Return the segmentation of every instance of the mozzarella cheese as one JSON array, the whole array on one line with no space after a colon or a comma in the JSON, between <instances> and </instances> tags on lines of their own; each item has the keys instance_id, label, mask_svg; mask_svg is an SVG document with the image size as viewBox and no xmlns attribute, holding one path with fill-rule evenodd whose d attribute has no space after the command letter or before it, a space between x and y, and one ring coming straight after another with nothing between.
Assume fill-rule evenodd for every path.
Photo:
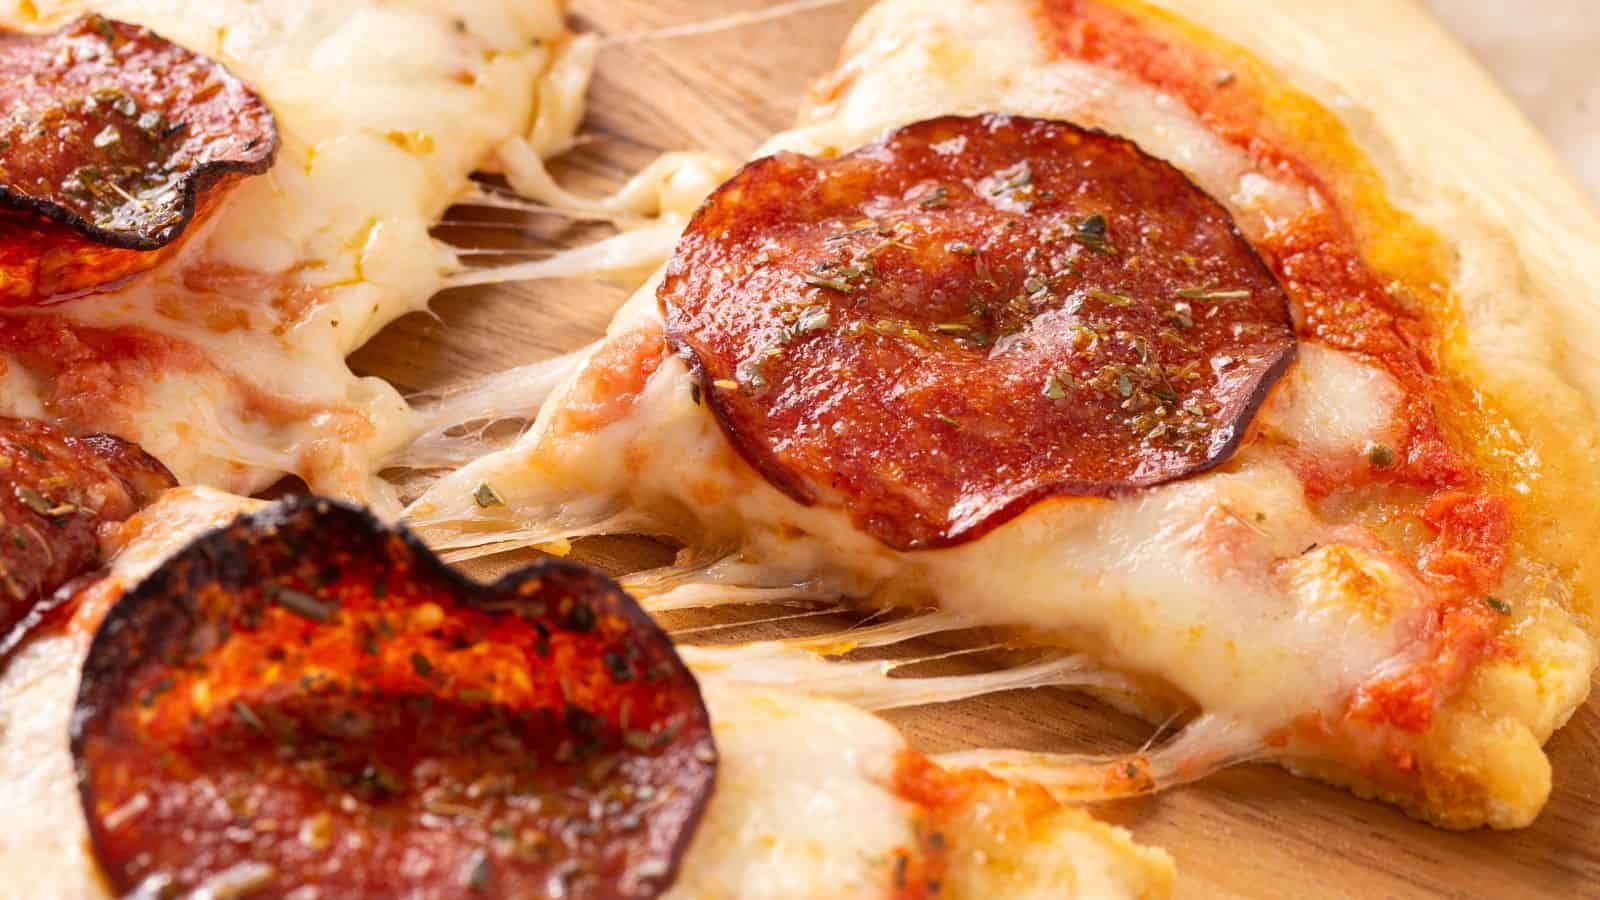
<instances>
[{"instance_id":1,"label":"mozzarella cheese","mask_svg":"<svg viewBox=\"0 0 1600 900\"><path fill-rule=\"evenodd\" d=\"M1261 422L1279 438L1304 447L1320 460L1354 460L1374 444L1393 445L1398 441L1394 412L1404 395L1389 373L1355 358L1318 344L1303 345L1298 362L1270 397L1261 414Z\"/></svg>"},{"instance_id":2,"label":"mozzarella cheese","mask_svg":"<svg viewBox=\"0 0 1600 900\"><path fill-rule=\"evenodd\" d=\"M377 379L353 376L343 360L388 321L421 308L461 266L453 250L428 234L443 211L469 191L468 177L503 143L534 131L546 152L562 149L581 109L584 57L564 52L570 45L558 0L290 0L270 4L243 0L0 0L0 27L46 29L87 10L137 23L224 64L261 94L277 116L283 147L272 171L243 183L168 264L118 289L45 309L5 312L6 317L41 316L77 335L94 328L157 335L178 349L155 359L108 359L104 377L87 383L32 370L0 349L0 414L46 415L136 441L168 465L182 481L249 493L288 473L299 474L318 492L388 505L393 496L374 474L384 459L412 437L417 423L397 391Z\"/></svg>"},{"instance_id":3,"label":"mozzarella cheese","mask_svg":"<svg viewBox=\"0 0 1600 900\"><path fill-rule=\"evenodd\" d=\"M905 803L891 791L896 756L905 743L888 724L838 703L802 704L780 694L744 693L702 678L720 758L715 794L676 884L666 896L672 900L775 900L782 898L874 898L886 896L894 851L914 846L917 840Z\"/></svg>"},{"instance_id":4,"label":"mozzarella cheese","mask_svg":"<svg viewBox=\"0 0 1600 900\"><path fill-rule=\"evenodd\" d=\"M1023 627L1044 640L1090 651L1111 668L1142 678L1263 740L1309 721L1336 721L1355 687L1417 658L1433 594L1402 555L1416 550L1403 535L1374 536L1360 513L1309 497L1294 462L1312 453L1330 478L1363 469L1371 446L1394 440L1402 392L1385 371L1313 341L1259 418L1263 436L1214 473L1118 499L1065 498L1046 501L975 542L935 552L894 553L854 529L838 507L803 507L774 489L738 457L709 413L695 402L689 373L678 359L642 360L630 348L647 345L664 328L652 279L620 311L603 343L585 357L516 445L472 463L435 484L408 512L432 541L466 554L610 530L670 533L702 550L725 549L768 573L745 587L817 584L880 604L930 603L985 625ZM1229 209L1248 238L1267 239L1320 198L1255 166L1244 151L1214 135L1182 102L1112 71L1046 57L1025 1L924 3L884 0L857 27L839 72L821 84L800 128L776 137L765 148L824 155L847 151L907 122L952 113L1002 112L1074 121L1133 138L1148 152L1173 162ZM1525 825L1548 793L1549 768L1538 743L1583 698L1597 648L1545 581L1515 576L1507 600L1538 628L1540 666L1486 663L1486 677L1507 681L1491 713L1466 703L1422 750L1441 783L1473 786L1438 801L1370 785L1425 815L1456 824ZM1385 765L1382 739L1350 738L1356 745L1315 748L1330 758L1296 763L1320 774L1364 786L1363 767ZM487 483L507 504L484 510L472 498ZM579 402L586 414L569 418L567 408Z\"/></svg>"}]
</instances>

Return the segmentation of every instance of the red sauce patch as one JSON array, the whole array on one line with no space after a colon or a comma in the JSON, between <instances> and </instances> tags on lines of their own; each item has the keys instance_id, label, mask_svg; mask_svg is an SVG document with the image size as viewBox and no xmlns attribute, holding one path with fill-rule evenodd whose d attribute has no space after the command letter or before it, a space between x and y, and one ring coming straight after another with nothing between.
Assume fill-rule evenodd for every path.
<instances>
[{"instance_id":1,"label":"red sauce patch","mask_svg":"<svg viewBox=\"0 0 1600 900\"><path fill-rule=\"evenodd\" d=\"M39 619L45 604L63 585L101 565L99 536L102 526L127 519L175 481L162 465L136 447L110 436L72 437L38 421L0 418L0 658L11 651Z\"/></svg>"},{"instance_id":2,"label":"red sauce patch","mask_svg":"<svg viewBox=\"0 0 1600 900\"><path fill-rule=\"evenodd\" d=\"M1404 454L1393 469L1379 473L1399 483L1438 490L1462 487L1475 481L1477 474L1465 458L1449 445L1442 432L1431 405L1421 394L1411 393L1403 401L1397 415Z\"/></svg>"},{"instance_id":3,"label":"red sauce patch","mask_svg":"<svg viewBox=\"0 0 1600 900\"><path fill-rule=\"evenodd\" d=\"M279 147L275 122L263 100L220 65L141 28L91 14L50 35L0 32L0 93L7 113L0 121L0 304L25 304L74 296L148 269L164 258L194 219L207 213L240 177L266 171Z\"/></svg>"},{"instance_id":4,"label":"red sauce patch","mask_svg":"<svg viewBox=\"0 0 1600 900\"><path fill-rule=\"evenodd\" d=\"M625 418L634 408L652 376L662 361L665 347L662 334L656 329L641 329L606 340L586 363L573 391L563 405L561 431L571 433L598 430Z\"/></svg>"},{"instance_id":5,"label":"red sauce patch","mask_svg":"<svg viewBox=\"0 0 1600 900\"><path fill-rule=\"evenodd\" d=\"M1440 593L1440 603L1434 608L1417 639L1427 648L1414 662L1362 684L1350 702L1350 715L1357 720L1387 724L1411 733L1426 731L1439 704L1459 688L1470 669L1496 646L1495 639L1511 607L1490 593L1503 577L1510 535L1509 512L1503 499L1459 491L1445 491L1428 501L1421 513L1422 520L1438 534L1422 551L1417 567Z\"/></svg>"},{"instance_id":6,"label":"red sauce patch","mask_svg":"<svg viewBox=\"0 0 1600 900\"><path fill-rule=\"evenodd\" d=\"M692 222L660 290L671 344L699 371L708 402L736 446L772 483L802 503L841 498L859 527L897 550L944 546L975 539L1051 495L1102 496L1170 481L1213 468L1231 456L1268 388L1295 357L1287 298L1222 208L1176 170L1121 139L1058 122L990 116L937 119L906 127L879 143L831 161L782 154L752 163L713 196Z\"/></svg>"},{"instance_id":7,"label":"red sauce patch","mask_svg":"<svg viewBox=\"0 0 1600 900\"><path fill-rule=\"evenodd\" d=\"M1004 780L977 769L952 770L943 768L916 751L905 750L898 757L891 790L915 809L916 844L901 849L894 860L892 897L896 900L936 900L950 893L946 890L952 852L960 852L967 860L984 859L984 852L967 843L976 838L1000 849L1015 840L1036 841L1036 823L1060 810L1060 804L1042 786L1022 780ZM1005 861L991 860L991 864L1005 865Z\"/></svg>"},{"instance_id":8,"label":"red sauce patch","mask_svg":"<svg viewBox=\"0 0 1600 900\"><path fill-rule=\"evenodd\" d=\"M1434 497L1422 510L1422 520L1437 531L1437 538L1427 546L1419 562L1420 571L1436 579L1446 581L1462 593L1480 595L1492 590L1501 579L1507 558L1510 533L1509 513L1504 501L1498 498L1462 492L1445 492Z\"/></svg>"},{"instance_id":9,"label":"red sauce patch","mask_svg":"<svg viewBox=\"0 0 1600 900\"><path fill-rule=\"evenodd\" d=\"M916 822L917 846L901 850L895 860L893 897L897 900L928 900L940 895L949 861L949 840L945 829L952 810L970 801L977 787L997 781L992 776L976 771L950 773L916 751L903 751L895 771L894 793L916 807L920 813Z\"/></svg>"},{"instance_id":10,"label":"red sauce patch","mask_svg":"<svg viewBox=\"0 0 1600 900\"><path fill-rule=\"evenodd\" d=\"M1419 639L1427 649L1414 662L1362 684L1351 698L1348 707L1348 716L1358 721L1386 725L1414 734L1421 734L1430 726L1437 708L1458 689L1471 669L1493 649L1503 613L1490 606L1501 602L1491 597L1481 601L1443 604L1433 609Z\"/></svg>"},{"instance_id":11,"label":"red sauce patch","mask_svg":"<svg viewBox=\"0 0 1600 900\"><path fill-rule=\"evenodd\" d=\"M694 680L656 625L609 580L576 565L546 561L482 587L448 570L415 539L349 507L300 497L211 533L174 557L115 605L97 633L85 665L72 738L94 853L118 893L157 883L179 893L209 883L246 881L269 897L314 885L324 896L647 898L669 887L712 788L716 762L709 721Z\"/></svg>"},{"instance_id":12,"label":"red sauce patch","mask_svg":"<svg viewBox=\"0 0 1600 900\"><path fill-rule=\"evenodd\" d=\"M164 378L215 368L193 345L134 326L99 328L83 326L54 314L0 313L0 365L18 365L41 382L41 400L52 417L97 429L106 428L134 436L141 430L131 414L147 388Z\"/></svg>"},{"instance_id":13,"label":"red sauce patch","mask_svg":"<svg viewBox=\"0 0 1600 900\"><path fill-rule=\"evenodd\" d=\"M1167 39L1141 17L1096 0L1039 0L1036 13L1042 37L1056 54L1122 72L1180 99L1197 113L1210 130L1264 162L1294 169L1296 175L1310 174L1296 159L1282 153L1273 138L1263 132L1264 114L1255 94L1238 83L1238 75L1196 48Z\"/></svg>"}]
</instances>

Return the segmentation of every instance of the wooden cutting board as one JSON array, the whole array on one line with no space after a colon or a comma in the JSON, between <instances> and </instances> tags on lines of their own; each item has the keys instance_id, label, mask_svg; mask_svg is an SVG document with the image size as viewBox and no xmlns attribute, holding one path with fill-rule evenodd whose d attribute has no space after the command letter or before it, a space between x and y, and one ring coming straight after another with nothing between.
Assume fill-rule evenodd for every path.
<instances>
[{"instance_id":1,"label":"wooden cutting board","mask_svg":"<svg viewBox=\"0 0 1600 900\"><path fill-rule=\"evenodd\" d=\"M1132 829L1141 840L1166 848L1178 860L1180 897L1600 897L1600 713L1592 702L1549 745L1556 772L1554 796L1534 827L1514 833L1449 833L1420 824L1391 809L1265 766L1242 767L1158 797L1106 807L1102 814ZM808 81L831 67L851 23L870 3L862 0L776 22L715 35L613 45L603 52L583 145L558 163L557 175L578 189L611 189L664 150L706 149L738 160L791 122ZM416 315L395 323L353 359L356 368L411 390L439 387L576 348L598 337L625 293L621 287L561 282L451 292L434 302L437 318ZM1149 737L1151 728L1068 692L1038 690L892 714L919 747L933 752L968 747L980 735L986 744L1049 750L1101 750L1133 748ZM765 5L747 0L576 0L577 26L615 36ZM580 554L617 572L661 562L660 546L614 539L583 548ZM535 224L527 234L503 234L500 247L535 247L580 236L556 223Z\"/></svg>"}]
</instances>

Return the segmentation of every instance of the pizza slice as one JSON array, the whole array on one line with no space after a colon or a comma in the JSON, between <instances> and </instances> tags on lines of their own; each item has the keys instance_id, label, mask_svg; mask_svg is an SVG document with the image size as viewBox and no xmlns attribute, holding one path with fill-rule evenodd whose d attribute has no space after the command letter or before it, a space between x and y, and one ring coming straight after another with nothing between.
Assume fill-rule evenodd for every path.
<instances>
[{"instance_id":1,"label":"pizza slice","mask_svg":"<svg viewBox=\"0 0 1600 900\"><path fill-rule=\"evenodd\" d=\"M607 579L578 565L547 561L480 586L445 568L414 539L352 508L304 497L270 505L206 489L176 488L117 529L109 573L77 594L69 622L34 637L0 676L1 746L12 763L0 781L0 853L11 889L31 897L92 897L189 891L230 896L508 896L742 898L1165 897L1171 885L1171 861L1030 784L934 765L879 719L845 704L695 677L676 656L665 634Z\"/></svg>"},{"instance_id":2,"label":"pizza slice","mask_svg":"<svg viewBox=\"0 0 1600 900\"><path fill-rule=\"evenodd\" d=\"M653 609L843 595L865 610L937 609L929 626L998 628L1010 643L1071 654L1079 663L1065 676L1155 720L1187 713L1191 731L1137 770L1152 790L1238 759L1267 759L1388 801L1444 827L1525 826L1545 804L1552 772L1540 746L1586 698L1596 661L1592 577L1595 371L1550 317L1577 324L1572 286L1596 281L1584 235L1600 233L1539 149L1516 203L1471 160L1441 161L1442 149L1485 141L1475 121L1414 111L1426 77L1377 66L1415 42L1458 65L1430 28L1387 29L1381 3L1325 12L1313 4L1173 3L1203 25L1137 0L959 1L935 5L887 0L869 11L799 123L704 202L667 267L626 303L600 344L532 375L523 402L550 397L514 445L447 474L407 511L429 541L464 557L598 533L650 532L683 542L682 565L629 582ZM1076 793L1083 788L1083 760L994 750L961 758ZM820 654L788 644L720 653L728 677L758 681L777 664L804 671ZM1328 36L1366 27L1363 53L1287 53L1273 35L1309 36L1328 17ZM498 381L488 401L440 407L482 413L516 394ZM1525 149L1521 124L1507 114L1505 145ZM847 678L817 678L816 690L851 693ZM1522 230L1545 214L1571 228Z\"/></svg>"},{"instance_id":3,"label":"pizza slice","mask_svg":"<svg viewBox=\"0 0 1600 900\"><path fill-rule=\"evenodd\" d=\"M597 41L570 34L557 0L296 3L27 0L0 5L0 414L48 420L77 433L111 432L141 445L183 481L250 493L292 473L323 492L398 509L377 472L387 456L410 440L418 423L397 389L380 380L353 375L344 359L386 325L452 284L484 279L514 259L453 246L432 230L457 201L498 210L512 204L469 178L508 139L547 155L570 144Z\"/></svg>"}]
</instances>

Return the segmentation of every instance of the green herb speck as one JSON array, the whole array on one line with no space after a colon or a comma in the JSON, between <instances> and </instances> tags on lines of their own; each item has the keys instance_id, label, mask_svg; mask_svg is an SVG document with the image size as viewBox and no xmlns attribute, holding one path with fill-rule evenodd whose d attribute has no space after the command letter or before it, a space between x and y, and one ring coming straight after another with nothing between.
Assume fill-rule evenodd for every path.
<instances>
[{"instance_id":1,"label":"green herb speck","mask_svg":"<svg viewBox=\"0 0 1600 900\"><path fill-rule=\"evenodd\" d=\"M18 485L13 492L31 511L41 515L48 515L55 505L37 491L30 487Z\"/></svg>"},{"instance_id":2,"label":"green herb speck","mask_svg":"<svg viewBox=\"0 0 1600 900\"><path fill-rule=\"evenodd\" d=\"M283 587L270 591L272 601L302 618L319 623L326 623L331 621L337 609L337 605L324 603L304 592Z\"/></svg>"},{"instance_id":3,"label":"green herb speck","mask_svg":"<svg viewBox=\"0 0 1600 900\"><path fill-rule=\"evenodd\" d=\"M1077 224L1071 237L1075 242L1096 253L1105 254L1114 252L1110 240L1108 223L1104 215L1096 214L1088 217Z\"/></svg>"},{"instance_id":4,"label":"green herb speck","mask_svg":"<svg viewBox=\"0 0 1600 900\"><path fill-rule=\"evenodd\" d=\"M1371 442L1367 448L1366 455L1371 465L1379 469L1387 469L1393 466L1396 461L1395 451L1385 443L1377 442Z\"/></svg>"}]
</instances>

